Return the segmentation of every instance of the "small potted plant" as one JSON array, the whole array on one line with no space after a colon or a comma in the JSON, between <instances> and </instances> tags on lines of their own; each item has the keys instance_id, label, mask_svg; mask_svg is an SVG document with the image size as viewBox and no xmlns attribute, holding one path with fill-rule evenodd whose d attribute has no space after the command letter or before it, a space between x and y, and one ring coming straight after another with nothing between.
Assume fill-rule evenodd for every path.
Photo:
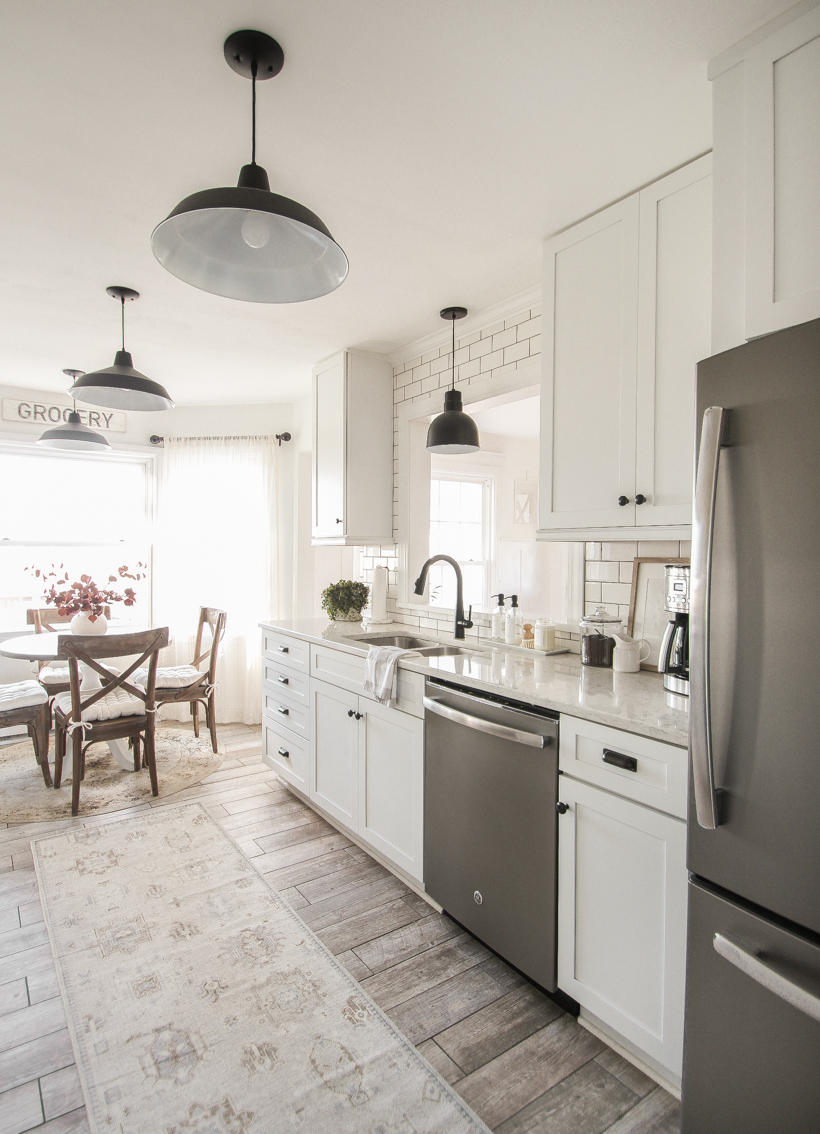
<instances>
[{"instance_id":1,"label":"small potted plant","mask_svg":"<svg viewBox=\"0 0 820 1134\"><path fill-rule=\"evenodd\" d=\"M322 606L332 620L356 622L361 620L363 609L369 600L369 587L365 584L357 581L341 580L335 584L329 585L322 593Z\"/></svg>"},{"instance_id":2,"label":"small potted plant","mask_svg":"<svg viewBox=\"0 0 820 1134\"><path fill-rule=\"evenodd\" d=\"M124 606L133 606L137 598L132 587L126 587L121 595L111 589L99 588L89 575L83 574L78 581L69 584L69 576L62 563L58 569L52 565L50 570L33 567L26 569L33 571L35 577L41 577L47 588L44 593L46 605L55 605L61 616L73 615L70 625L72 634L99 635L105 633L108 625L104 610L113 603L122 602ZM121 579L142 580L146 575L146 565L138 561L136 570L133 574L127 566L118 567L116 575L109 575L108 583L116 583Z\"/></svg>"}]
</instances>

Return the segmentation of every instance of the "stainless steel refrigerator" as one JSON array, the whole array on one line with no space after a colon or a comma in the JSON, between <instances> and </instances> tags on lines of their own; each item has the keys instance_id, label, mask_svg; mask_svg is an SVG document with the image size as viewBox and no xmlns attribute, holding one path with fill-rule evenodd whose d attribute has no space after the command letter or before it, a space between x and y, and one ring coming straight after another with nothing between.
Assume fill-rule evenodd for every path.
<instances>
[{"instance_id":1,"label":"stainless steel refrigerator","mask_svg":"<svg viewBox=\"0 0 820 1134\"><path fill-rule=\"evenodd\" d=\"M682 1134L803 1134L820 1130L820 319L754 341L699 363L697 383L698 458L692 540L690 780L688 864L690 875Z\"/></svg>"}]
</instances>

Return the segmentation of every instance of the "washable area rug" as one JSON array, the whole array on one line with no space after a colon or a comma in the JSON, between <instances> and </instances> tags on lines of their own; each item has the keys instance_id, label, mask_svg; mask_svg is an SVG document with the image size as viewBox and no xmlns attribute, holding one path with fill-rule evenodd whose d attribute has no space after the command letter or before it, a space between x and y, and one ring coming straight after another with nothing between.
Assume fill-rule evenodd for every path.
<instances>
[{"instance_id":1,"label":"washable area rug","mask_svg":"<svg viewBox=\"0 0 820 1134\"><path fill-rule=\"evenodd\" d=\"M61 787L57 790L47 788L35 759L32 741L27 741L0 748L0 822L25 822L54 820L70 817L72 765L70 746L65 759ZM80 811L81 817L119 810L150 801L152 797L148 769L136 773L121 769L112 757L107 744L97 743L89 747L86 757L86 774L81 786ZM224 755L213 753L209 735L198 738L186 730L161 728L156 731L155 745L160 797L168 796L194 784L215 772L222 764ZM54 739L52 735L50 754L53 771Z\"/></svg>"},{"instance_id":2,"label":"washable area rug","mask_svg":"<svg viewBox=\"0 0 820 1134\"><path fill-rule=\"evenodd\" d=\"M159 808L120 822L74 830L31 842L43 906L92 1132L96 1134L276 1134L298 1130L306 1134L457 1134L489 1131L380 1010L198 804Z\"/></svg>"}]
</instances>

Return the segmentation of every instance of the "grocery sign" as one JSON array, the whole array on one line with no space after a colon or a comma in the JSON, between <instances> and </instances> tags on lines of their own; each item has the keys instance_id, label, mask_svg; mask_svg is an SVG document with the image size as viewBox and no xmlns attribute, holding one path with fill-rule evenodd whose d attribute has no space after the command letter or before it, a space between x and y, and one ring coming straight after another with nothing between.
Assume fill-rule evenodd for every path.
<instances>
[{"instance_id":1,"label":"grocery sign","mask_svg":"<svg viewBox=\"0 0 820 1134\"><path fill-rule=\"evenodd\" d=\"M32 424L42 428L49 425L55 426L67 421L72 408L71 404L48 403L31 400L2 399L2 420L20 422ZM77 411L83 425L106 432L126 433L126 413L118 411L77 407Z\"/></svg>"}]
</instances>

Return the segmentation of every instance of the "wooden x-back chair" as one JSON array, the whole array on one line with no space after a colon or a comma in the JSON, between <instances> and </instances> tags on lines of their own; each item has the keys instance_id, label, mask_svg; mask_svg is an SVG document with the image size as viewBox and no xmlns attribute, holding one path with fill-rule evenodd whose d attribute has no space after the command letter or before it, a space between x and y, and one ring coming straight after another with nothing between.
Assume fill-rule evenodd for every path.
<instances>
[{"instance_id":1,"label":"wooden x-back chair","mask_svg":"<svg viewBox=\"0 0 820 1134\"><path fill-rule=\"evenodd\" d=\"M85 769L85 754L89 745L96 742L128 738L132 741L135 772L145 765L149 771L152 795L159 795L155 755L155 720L156 708L154 691L158 652L169 643L168 627L140 632L112 634L101 636L61 635L58 641L58 657L69 661L70 692L58 695L54 702L55 744L54 786L59 789L68 735L72 741L72 815L78 815L81 782ZM81 690L80 662L99 674L101 688L95 691ZM121 673L115 673L99 663L97 659L132 656L141 655ZM148 661L144 686L132 683L129 678ZM139 752L142 741L143 759Z\"/></svg>"},{"instance_id":2,"label":"wooden x-back chair","mask_svg":"<svg viewBox=\"0 0 820 1134\"><path fill-rule=\"evenodd\" d=\"M56 627L65 625L71 622L73 614L61 615L55 607L29 608L26 613L26 624L35 626L35 633L56 632ZM37 679L43 686L50 697L70 690L68 667L58 667L47 661L38 663ZM107 619L111 619L111 607L106 605L103 613Z\"/></svg>"},{"instance_id":3,"label":"wooden x-back chair","mask_svg":"<svg viewBox=\"0 0 820 1134\"><path fill-rule=\"evenodd\" d=\"M157 669L155 696L158 704L189 702L195 736L199 738L199 704L203 705L214 753L218 752L215 716L215 696L216 670L219 647L225 633L227 614L223 609L201 607L194 651L194 660L190 665L161 667ZM203 651L203 637L206 624L211 630L211 645ZM199 670L199 665L208 658L208 669ZM134 676L137 681L142 680L144 670Z\"/></svg>"}]
</instances>

